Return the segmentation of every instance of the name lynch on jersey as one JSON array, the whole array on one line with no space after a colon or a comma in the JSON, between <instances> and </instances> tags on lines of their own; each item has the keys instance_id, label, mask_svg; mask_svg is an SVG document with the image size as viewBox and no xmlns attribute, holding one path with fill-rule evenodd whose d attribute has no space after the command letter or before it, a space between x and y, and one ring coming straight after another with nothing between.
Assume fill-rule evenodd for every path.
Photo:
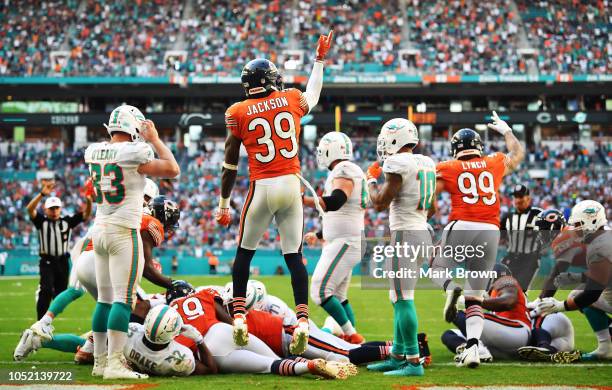
<instances>
[{"instance_id":1,"label":"name lynch on jersey","mask_svg":"<svg viewBox=\"0 0 612 390\"><path fill-rule=\"evenodd\" d=\"M482 160L479 160L475 161L461 161L461 165L463 170L476 169L483 169L487 168L487 166L486 161Z\"/></svg>"},{"instance_id":2,"label":"name lynch on jersey","mask_svg":"<svg viewBox=\"0 0 612 390\"><path fill-rule=\"evenodd\" d=\"M267 100L248 106L246 114L248 115L252 115L261 113L283 107L288 107L289 105L288 101L286 97L279 97Z\"/></svg>"}]
</instances>

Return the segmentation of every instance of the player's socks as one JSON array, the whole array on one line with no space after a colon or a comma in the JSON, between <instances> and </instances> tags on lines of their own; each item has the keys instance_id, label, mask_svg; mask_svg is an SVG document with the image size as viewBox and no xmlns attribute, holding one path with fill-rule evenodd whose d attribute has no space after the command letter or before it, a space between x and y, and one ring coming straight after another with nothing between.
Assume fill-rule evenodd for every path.
<instances>
[{"instance_id":1,"label":"player's socks","mask_svg":"<svg viewBox=\"0 0 612 390\"><path fill-rule=\"evenodd\" d=\"M363 346L349 350L349 354L348 354L350 362L357 365L376 361L385 360L389 357L390 353L389 348L385 346Z\"/></svg>"},{"instance_id":2,"label":"player's socks","mask_svg":"<svg viewBox=\"0 0 612 390\"><path fill-rule=\"evenodd\" d=\"M109 315L108 322L108 346L109 356L118 352L122 352L126 342L127 342L127 334L131 309L127 304L120 302L113 302Z\"/></svg>"},{"instance_id":3,"label":"player's socks","mask_svg":"<svg viewBox=\"0 0 612 390\"><path fill-rule=\"evenodd\" d=\"M48 312L51 312L55 317L62 313L67 306L74 301L79 298L84 294L83 290L72 288L74 287L69 287L54 298L49 307ZM45 317L48 315L46 313Z\"/></svg>"},{"instance_id":4,"label":"player's socks","mask_svg":"<svg viewBox=\"0 0 612 390\"><path fill-rule=\"evenodd\" d=\"M234 264L232 271L233 291L234 300L232 302L232 311L233 315L240 314L246 314L246 308L241 304L245 300L247 287L250 271L250 263L256 251L240 247L237 248Z\"/></svg>"},{"instance_id":5,"label":"player's socks","mask_svg":"<svg viewBox=\"0 0 612 390\"><path fill-rule=\"evenodd\" d=\"M442 334L441 339L442 343L448 348L450 352L454 354L457 353L457 347L458 347L466 342L465 338L461 337L451 330L448 330Z\"/></svg>"},{"instance_id":6,"label":"player's socks","mask_svg":"<svg viewBox=\"0 0 612 390\"><path fill-rule=\"evenodd\" d=\"M380 362L367 365L367 369L373 371L381 372L385 372L399 369L406 364L405 356L399 356L391 355L387 360Z\"/></svg>"},{"instance_id":7,"label":"player's socks","mask_svg":"<svg viewBox=\"0 0 612 390\"><path fill-rule=\"evenodd\" d=\"M356 332L342 305L339 300L335 296L331 296L326 299L321 305L326 312L339 324L344 334L349 335L356 333Z\"/></svg>"},{"instance_id":8,"label":"player's socks","mask_svg":"<svg viewBox=\"0 0 612 390\"><path fill-rule=\"evenodd\" d=\"M404 349L403 353L409 358L418 358L419 354L418 339L417 335L418 325L417 315L414 301L409 299L410 300L398 300L395 305L395 311L399 314L398 323L402 337L402 341L404 345Z\"/></svg>"},{"instance_id":9,"label":"player's socks","mask_svg":"<svg viewBox=\"0 0 612 390\"><path fill-rule=\"evenodd\" d=\"M291 376L302 375L308 373L309 371L307 362L298 362L294 360L290 359L282 359L280 360L275 360L272 364L271 369L271 373L278 375L285 376Z\"/></svg>"},{"instance_id":10,"label":"player's socks","mask_svg":"<svg viewBox=\"0 0 612 390\"><path fill-rule=\"evenodd\" d=\"M94 342L94 356L99 356L106 355L107 351L107 339L108 319L111 308L111 304L98 302L94 311L92 322L92 327Z\"/></svg>"},{"instance_id":11,"label":"player's socks","mask_svg":"<svg viewBox=\"0 0 612 390\"><path fill-rule=\"evenodd\" d=\"M599 309L591 307L587 307L582 310L595 334L596 334L598 345L597 349L590 354L602 356L606 356L612 348L612 344L610 340L609 325L609 319L606 313Z\"/></svg>"},{"instance_id":12,"label":"player's socks","mask_svg":"<svg viewBox=\"0 0 612 390\"><path fill-rule=\"evenodd\" d=\"M54 316L52 312L48 311L39 321L45 325L50 325L52 322L54 318Z\"/></svg>"},{"instance_id":13,"label":"player's socks","mask_svg":"<svg viewBox=\"0 0 612 390\"><path fill-rule=\"evenodd\" d=\"M347 299L342 302L342 306L346 314L346 315L353 326L355 328L356 324L354 312L352 306Z\"/></svg>"},{"instance_id":14,"label":"player's socks","mask_svg":"<svg viewBox=\"0 0 612 390\"><path fill-rule=\"evenodd\" d=\"M484 326L484 318L482 306L478 302L474 300L466 299L466 336L468 340L468 347L476 343L472 340L479 340L481 336Z\"/></svg>"},{"instance_id":15,"label":"player's socks","mask_svg":"<svg viewBox=\"0 0 612 390\"><path fill-rule=\"evenodd\" d=\"M548 349L552 354L558 351L551 345L552 337L549 332L541 328L537 327L532 329L532 344L540 348L544 348Z\"/></svg>"},{"instance_id":16,"label":"player's socks","mask_svg":"<svg viewBox=\"0 0 612 390\"><path fill-rule=\"evenodd\" d=\"M73 353L77 351L77 347L83 346L87 340L76 335L70 334L56 334L51 341L46 341L42 343L42 347L56 350L64 352L71 352Z\"/></svg>"},{"instance_id":17,"label":"player's socks","mask_svg":"<svg viewBox=\"0 0 612 390\"><path fill-rule=\"evenodd\" d=\"M296 253L284 254L285 261L291 275L291 281L296 309L296 316L298 320L301 318L308 318L309 315L308 310L308 274L304 264L303 265L302 253Z\"/></svg>"},{"instance_id":18,"label":"player's socks","mask_svg":"<svg viewBox=\"0 0 612 390\"><path fill-rule=\"evenodd\" d=\"M402 331L401 333L400 315L398 310L396 310L396 303L393 303L394 311L394 324L393 328L394 334L393 344L391 349L391 353L397 356L404 356L405 352L405 345L403 340Z\"/></svg>"}]
</instances>

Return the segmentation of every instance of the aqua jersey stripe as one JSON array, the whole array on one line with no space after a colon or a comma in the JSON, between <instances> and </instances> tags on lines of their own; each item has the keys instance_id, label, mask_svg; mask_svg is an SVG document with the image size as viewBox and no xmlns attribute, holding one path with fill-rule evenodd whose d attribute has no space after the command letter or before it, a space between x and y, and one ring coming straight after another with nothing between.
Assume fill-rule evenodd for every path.
<instances>
[{"instance_id":1,"label":"aqua jersey stripe","mask_svg":"<svg viewBox=\"0 0 612 390\"><path fill-rule=\"evenodd\" d=\"M132 234L132 247L133 245L132 261L127 292L126 302L130 306L132 306L133 293L132 292L134 288L136 277L138 265L138 246L137 233L136 229L132 229L131 236Z\"/></svg>"},{"instance_id":2,"label":"aqua jersey stripe","mask_svg":"<svg viewBox=\"0 0 612 390\"><path fill-rule=\"evenodd\" d=\"M151 330L150 339L151 342L155 342L156 334L160 325L161 321L168 310L170 306L165 306L158 315Z\"/></svg>"},{"instance_id":3,"label":"aqua jersey stripe","mask_svg":"<svg viewBox=\"0 0 612 390\"><path fill-rule=\"evenodd\" d=\"M325 288L332 274L338 263L348 248L348 244L343 244L343 245L339 252L334 259L331 264L326 273L321 284L319 294L322 302L325 298L324 294Z\"/></svg>"}]
</instances>

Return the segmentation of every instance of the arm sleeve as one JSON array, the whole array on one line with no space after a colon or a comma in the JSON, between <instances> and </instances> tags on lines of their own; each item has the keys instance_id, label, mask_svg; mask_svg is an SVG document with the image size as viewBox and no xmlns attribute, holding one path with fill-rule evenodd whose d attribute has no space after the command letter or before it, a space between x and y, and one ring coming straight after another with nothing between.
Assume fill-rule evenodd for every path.
<instances>
[{"instance_id":1,"label":"arm sleeve","mask_svg":"<svg viewBox=\"0 0 612 390\"><path fill-rule=\"evenodd\" d=\"M235 106L233 105L226 110L225 115L225 121L226 129L234 136L239 139L242 139L239 129L237 116L235 112Z\"/></svg>"},{"instance_id":2,"label":"arm sleeve","mask_svg":"<svg viewBox=\"0 0 612 390\"><path fill-rule=\"evenodd\" d=\"M68 222L70 228L73 228L84 221L83 214L84 213L77 213L67 218L67 222Z\"/></svg>"},{"instance_id":3,"label":"arm sleeve","mask_svg":"<svg viewBox=\"0 0 612 390\"><path fill-rule=\"evenodd\" d=\"M148 144L144 142L138 142L136 143L132 143L128 145L121 149L117 158L118 164L121 166L136 166L147 163L151 161L155 158L154 153L152 147Z\"/></svg>"},{"instance_id":4,"label":"arm sleeve","mask_svg":"<svg viewBox=\"0 0 612 390\"><path fill-rule=\"evenodd\" d=\"M308 108L305 114L307 114L318 102L322 88L323 78L323 62L315 61L313 66L312 71L307 84L306 90L303 94L304 99L305 98Z\"/></svg>"},{"instance_id":5,"label":"arm sleeve","mask_svg":"<svg viewBox=\"0 0 612 390\"><path fill-rule=\"evenodd\" d=\"M164 239L164 231L163 227L159 221L155 219L156 220L151 220L147 225L146 229L150 234L154 241L154 245L155 247L159 247L163 241Z\"/></svg>"}]
</instances>

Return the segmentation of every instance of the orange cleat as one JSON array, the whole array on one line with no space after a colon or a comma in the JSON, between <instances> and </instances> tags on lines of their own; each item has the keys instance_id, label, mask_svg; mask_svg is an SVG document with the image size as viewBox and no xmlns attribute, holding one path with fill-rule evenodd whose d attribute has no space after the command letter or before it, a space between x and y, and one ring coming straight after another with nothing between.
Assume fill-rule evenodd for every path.
<instances>
[{"instance_id":1,"label":"orange cleat","mask_svg":"<svg viewBox=\"0 0 612 390\"><path fill-rule=\"evenodd\" d=\"M365 342L365 338L360 334L359 333L355 333L351 335L342 335L344 336L342 338L346 341L352 344L362 344Z\"/></svg>"}]
</instances>

